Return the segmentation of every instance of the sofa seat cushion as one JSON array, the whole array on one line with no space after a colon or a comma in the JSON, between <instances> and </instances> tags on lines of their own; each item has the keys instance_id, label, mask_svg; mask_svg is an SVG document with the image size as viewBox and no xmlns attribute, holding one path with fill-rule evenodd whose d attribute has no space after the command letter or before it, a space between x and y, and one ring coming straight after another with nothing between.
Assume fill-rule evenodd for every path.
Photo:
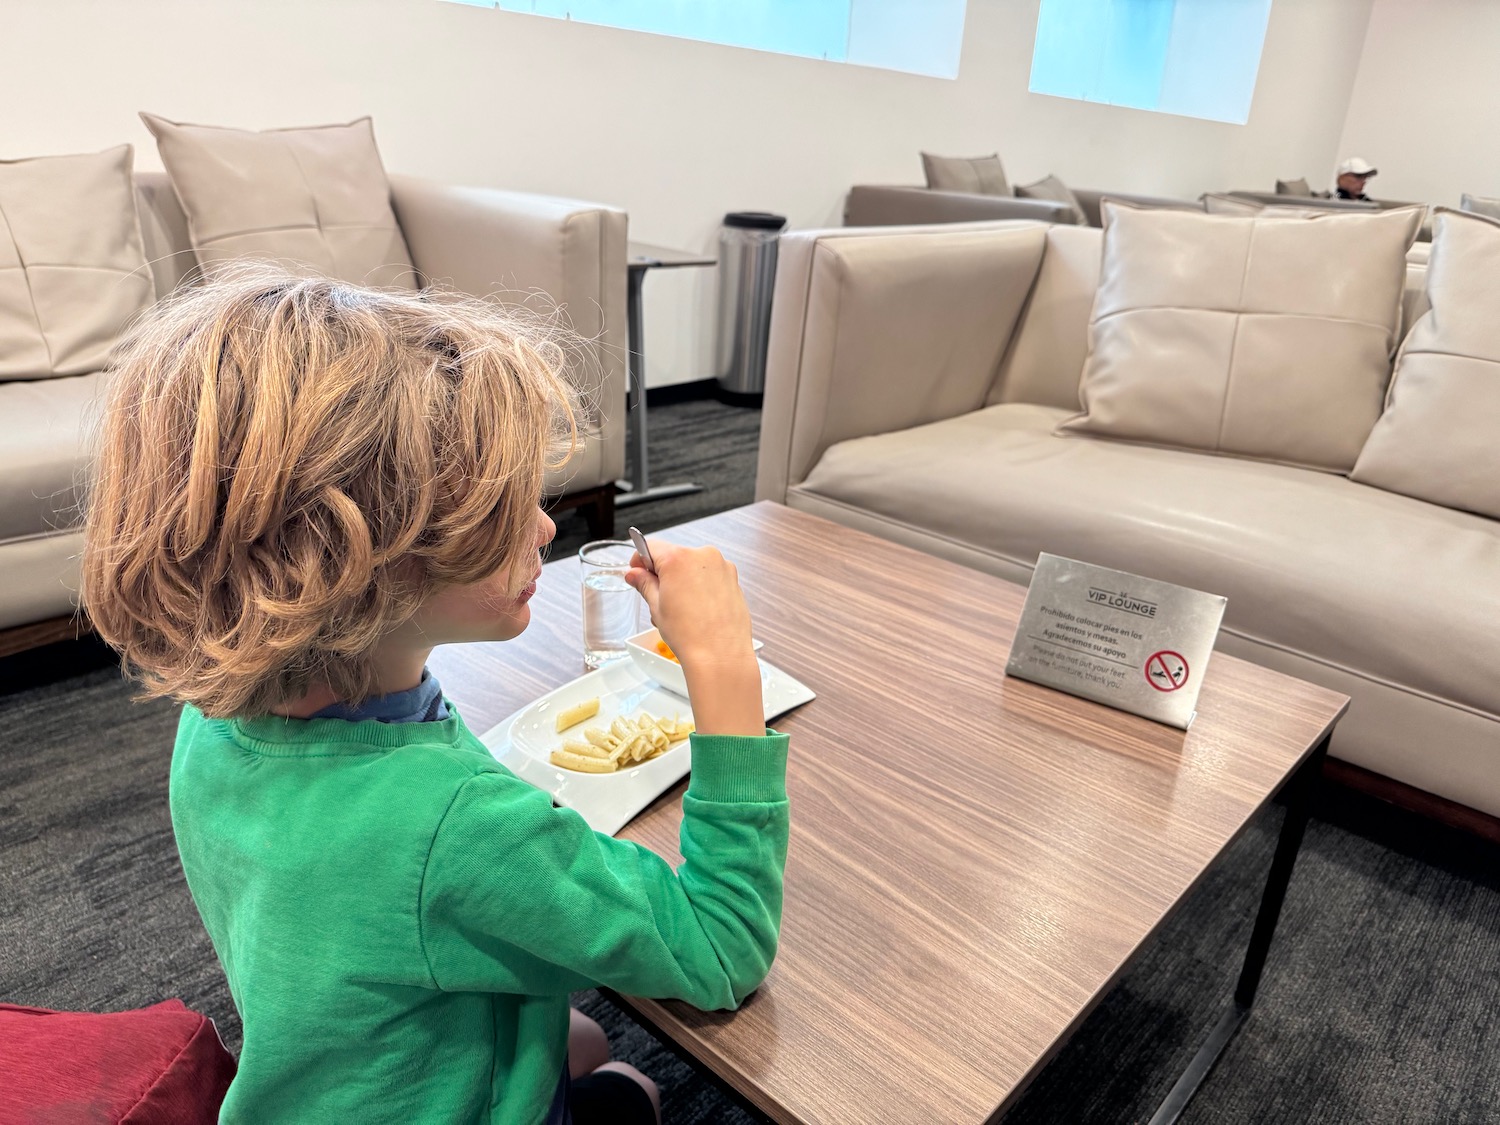
<instances>
[{"instance_id":1,"label":"sofa seat cushion","mask_svg":"<svg viewBox=\"0 0 1500 1125\"><path fill-rule=\"evenodd\" d=\"M1500 523L1310 470L1052 433L1065 411L1027 404L1007 404L900 432L849 440L830 447L797 491L844 505L994 557L996 573L1016 573L1046 551L1228 596L1225 629L1326 664L1495 717L1500 715L1500 634L1492 626L1500 616Z\"/></svg>"},{"instance_id":2,"label":"sofa seat cushion","mask_svg":"<svg viewBox=\"0 0 1500 1125\"><path fill-rule=\"evenodd\" d=\"M95 417L104 375L94 374L34 382L0 382L0 543L59 532L79 523L79 493L77 489L85 467L87 427Z\"/></svg>"}]
</instances>

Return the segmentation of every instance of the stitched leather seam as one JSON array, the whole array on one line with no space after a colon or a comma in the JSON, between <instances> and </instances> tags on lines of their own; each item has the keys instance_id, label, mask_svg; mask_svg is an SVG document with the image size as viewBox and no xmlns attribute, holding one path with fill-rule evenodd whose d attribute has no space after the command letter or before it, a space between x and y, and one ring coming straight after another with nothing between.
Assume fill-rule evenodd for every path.
<instances>
[{"instance_id":1,"label":"stitched leather seam","mask_svg":"<svg viewBox=\"0 0 1500 1125\"><path fill-rule=\"evenodd\" d=\"M1212 313L1242 317L1277 318L1320 321L1332 323L1347 324L1374 329L1383 333L1389 333L1394 330L1386 325L1348 317L1309 313L1270 311L1251 311L1239 309L1227 309L1172 305L1142 305L1117 310L1092 317L1091 324L1098 324L1117 317L1133 313L1155 311L1203 313Z\"/></svg>"},{"instance_id":2,"label":"stitched leather seam","mask_svg":"<svg viewBox=\"0 0 1500 1125\"><path fill-rule=\"evenodd\" d=\"M14 245L21 272L26 284L28 297L32 309L33 319L47 358L47 370L53 370L55 362L47 335L42 325L28 271L28 264L25 260L20 245L16 240L3 204L0 204L0 226L3 226L5 235Z\"/></svg>"},{"instance_id":3,"label":"stitched leather seam","mask_svg":"<svg viewBox=\"0 0 1500 1125\"><path fill-rule=\"evenodd\" d=\"M1242 309L1235 313L1234 322L1229 349L1229 355L1220 410L1220 420L1214 444L1216 450L1222 448L1225 428L1227 421L1228 405L1234 377L1238 334L1245 314ZM1255 238L1254 229L1252 225L1247 243L1242 269L1242 276L1236 302L1237 306L1243 306L1245 289L1247 285Z\"/></svg>"}]
</instances>

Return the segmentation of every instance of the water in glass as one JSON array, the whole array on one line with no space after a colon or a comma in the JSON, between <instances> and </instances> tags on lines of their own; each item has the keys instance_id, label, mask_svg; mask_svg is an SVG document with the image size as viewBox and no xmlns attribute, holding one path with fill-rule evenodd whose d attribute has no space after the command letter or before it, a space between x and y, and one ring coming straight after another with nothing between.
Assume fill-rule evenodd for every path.
<instances>
[{"instance_id":1,"label":"water in glass","mask_svg":"<svg viewBox=\"0 0 1500 1125\"><path fill-rule=\"evenodd\" d=\"M636 624L639 596L626 582L623 574L609 571L599 571L585 576L583 587L583 612L585 663L590 669L627 655L625 641L637 632Z\"/></svg>"}]
</instances>

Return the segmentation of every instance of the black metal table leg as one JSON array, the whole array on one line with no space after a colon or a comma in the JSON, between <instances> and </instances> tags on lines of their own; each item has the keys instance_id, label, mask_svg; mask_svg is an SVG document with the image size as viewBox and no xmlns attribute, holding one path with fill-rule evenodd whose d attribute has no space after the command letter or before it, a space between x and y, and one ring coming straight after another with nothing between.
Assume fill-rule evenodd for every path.
<instances>
[{"instance_id":1,"label":"black metal table leg","mask_svg":"<svg viewBox=\"0 0 1500 1125\"><path fill-rule=\"evenodd\" d=\"M1328 749L1329 737L1325 736L1292 780L1286 812L1244 962L1231 1003L1152 1118L1150 1125L1173 1125L1250 1014L1308 820L1312 795L1317 785Z\"/></svg>"}]
</instances>

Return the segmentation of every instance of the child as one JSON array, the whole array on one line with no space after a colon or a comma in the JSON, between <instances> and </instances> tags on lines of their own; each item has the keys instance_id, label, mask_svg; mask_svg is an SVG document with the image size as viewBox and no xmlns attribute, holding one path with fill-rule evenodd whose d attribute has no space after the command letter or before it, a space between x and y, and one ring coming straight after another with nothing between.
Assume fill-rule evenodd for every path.
<instances>
[{"instance_id":1,"label":"child","mask_svg":"<svg viewBox=\"0 0 1500 1125\"><path fill-rule=\"evenodd\" d=\"M495 763L423 667L435 644L518 636L554 525L538 507L548 460L573 427L558 335L485 303L376 292L249 267L164 302L129 336L115 365L87 514L82 593L93 622L151 694L184 702L171 770L170 805L183 868L244 1024L239 1071L223 1105L221 1122L567 1122L648 1122L658 1115L649 1079L608 1058L602 1034L583 1020L570 1048L568 993L591 986L733 1009L766 977L777 945L788 829L785 738L765 730L749 617L733 567L715 552L652 542L658 575L637 567L628 575L684 667L697 726L677 871L645 848L603 836Z\"/></svg>"}]
</instances>

